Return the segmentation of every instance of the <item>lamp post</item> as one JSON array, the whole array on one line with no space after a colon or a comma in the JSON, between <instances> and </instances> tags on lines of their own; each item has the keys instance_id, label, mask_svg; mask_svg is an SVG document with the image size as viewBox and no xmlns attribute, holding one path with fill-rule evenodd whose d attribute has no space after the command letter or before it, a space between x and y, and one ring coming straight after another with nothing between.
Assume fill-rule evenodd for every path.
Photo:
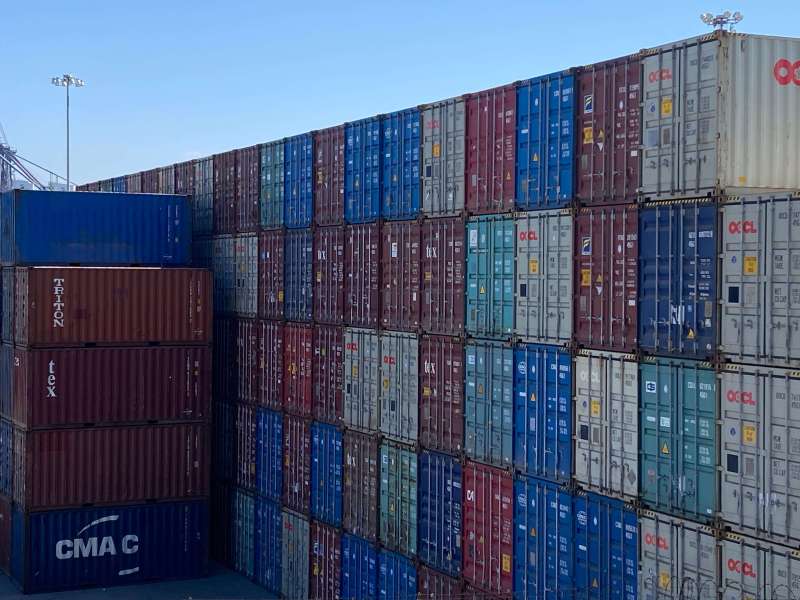
<instances>
[{"instance_id":1,"label":"lamp post","mask_svg":"<svg viewBox=\"0 0 800 600\"><path fill-rule=\"evenodd\" d=\"M69 94L69 89L71 86L78 87L83 87L86 82L70 74L65 74L59 77L53 77L51 81L53 85L66 88L66 140L67 138L66 168L67 191L71 191L70 170L70 143Z\"/></svg>"}]
</instances>

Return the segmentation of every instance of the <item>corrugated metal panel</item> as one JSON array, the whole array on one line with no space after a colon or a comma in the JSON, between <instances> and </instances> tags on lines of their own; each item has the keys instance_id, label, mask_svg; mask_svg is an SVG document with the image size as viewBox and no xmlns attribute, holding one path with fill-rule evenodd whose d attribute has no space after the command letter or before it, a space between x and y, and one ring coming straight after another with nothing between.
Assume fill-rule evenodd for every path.
<instances>
[{"instance_id":1,"label":"corrugated metal panel","mask_svg":"<svg viewBox=\"0 0 800 600\"><path fill-rule=\"evenodd\" d=\"M583 351L575 357L575 478L583 487L608 495L634 499L638 498L639 470L638 458L639 448L639 394L638 365L634 356L596 351Z\"/></svg>"},{"instance_id":2,"label":"corrugated metal panel","mask_svg":"<svg viewBox=\"0 0 800 600\"><path fill-rule=\"evenodd\" d=\"M237 156L236 160L237 168L238 201L237 210L237 231L242 232L256 231L260 225L260 209L259 205L260 187L260 146L257 145L236 150Z\"/></svg>"},{"instance_id":3,"label":"corrugated metal panel","mask_svg":"<svg viewBox=\"0 0 800 600\"><path fill-rule=\"evenodd\" d=\"M314 230L314 284L313 288L314 320L321 323L342 324L344 315L344 265L345 227L321 227Z\"/></svg>"},{"instance_id":4,"label":"corrugated metal panel","mask_svg":"<svg viewBox=\"0 0 800 600\"><path fill-rule=\"evenodd\" d=\"M800 550L796 546L789 548L769 543L765 541L728 533L723 539L721 552L722 574L720 582L727 597L754 598L793 598L800 597Z\"/></svg>"},{"instance_id":5,"label":"corrugated metal panel","mask_svg":"<svg viewBox=\"0 0 800 600\"><path fill-rule=\"evenodd\" d=\"M258 237L255 233L250 235L240 235L234 237L234 248L236 264L235 283L235 298L234 309L238 316L253 317L257 316L259 261Z\"/></svg>"},{"instance_id":6,"label":"corrugated metal panel","mask_svg":"<svg viewBox=\"0 0 800 600\"><path fill-rule=\"evenodd\" d=\"M14 370L14 357L15 349L12 344L2 344L0 347L0 417L10 419L13 417L14 408L13 395L13 389L15 381Z\"/></svg>"},{"instance_id":7,"label":"corrugated metal panel","mask_svg":"<svg viewBox=\"0 0 800 600\"><path fill-rule=\"evenodd\" d=\"M717 449L718 437L716 424L718 416L716 377L709 363L662 358L656 358L640 363L640 384L640 497L649 506L665 512L680 514L698 521L711 520L716 516L719 505L718 496Z\"/></svg>"},{"instance_id":8,"label":"corrugated metal panel","mask_svg":"<svg viewBox=\"0 0 800 600\"><path fill-rule=\"evenodd\" d=\"M417 107L388 114L381 117L381 126L383 138L382 155L382 197L381 216L386 219L411 219L416 217L420 210L420 113Z\"/></svg>"},{"instance_id":9,"label":"corrugated metal panel","mask_svg":"<svg viewBox=\"0 0 800 600\"><path fill-rule=\"evenodd\" d=\"M125 184L127 194L128 193L142 193L142 183L141 173L133 173L135 174L125 175L126 182L126 186ZM87 189L83 191L90 191L87 187Z\"/></svg>"},{"instance_id":10,"label":"corrugated metal panel","mask_svg":"<svg viewBox=\"0 0 800 600\"><path fill-rule=\"evenodd\" d=\"M212 266L214 286L213 310L215 315L234 313L236 301L236 259L234 238L230 236L223 237L217 236L212 239Z\"/></svg>"},{"instance_id":11,"label":"corrugated metal panel","mask_svg":"<svg viewBox=\"0 0 800 600\"><path fill-rule=\"evenodd\" d=\"M381 168L382 148L381 121L379 117L370 117L346 125L345 135L346 139L345 154L345 201L344 214L347 223L364 223L376 221L380 215L381 203Z\"/></svg>"},{"instance_id":12,"label":"corrugated metal panel","mask_svg":"<svg viewBox=\"0 0 800 600\"><path fill-rule=\"evenodd\" d=\"M465 385L466 391L465 414L465 454L473 459L506 467L512 466L514 442L513 414L514 408L514 352L512 348L501 343L477 341L466 344L466 370Z\"/></svg>"},{"instance_id":13,"label":"corrugated metal panel","mask_svg":"<svg viewBox=\"0 0 800 600\"><path fill-rule=\"evenodd\" d=\"M309 324L287 323L284 329L284 378L283 407L286 412L292 413L300 416L311 417L313 413L313 386L312 367L314 354L313 349L313 326Z\"/></svg>"},{"instance_id":14,"label":"corrugated metal panel","mask_svg":"<svg viewBox=\"0 0 800 600\"><path fill-rule=\"evenodd\" d=\"M310 598L321 600L339 600L341 596L341 576L342 556L340 534L338 530L320 523L312 521L310 531Z\"/></svg>"},{"instance_id":15,"label":"corrugated metal panel","mask_svg":"<svg viewBox=\"0 0 800 600\"><path fill-rule=\"evenodd\" d=\"M372 432L378 431L380 413L378 403L380 391L380 369L381 365L380 342L377 331L364 329L344 328L344 386L343 407L345 426Z\"/></svg>"},{"instance_id":16,"label":"corrugated metal panel","mask_svg":"<svg viewBox=\"0 0 800 600\"><path fill-rule=\"evenodd\" d=\"M195 165L197 161L193 160L178 163L174 166L175 170L175 193L177 194L193 196L195 188ZM123 180L120 185L124 187L124 178L117 178ZM124 188L114 191L125 191ZM115 181L115 189L117 186L116 179Z\"/></svg>"},{"instance_id":17,"label":"corrugated metal panel","mask_svg":"<svg viewBox=\"0 0 800 600\"><path fill-rule=\"evenodd\" d=\"M572 418L573 400L572 360L570 352L554 346L527 344L520 344L515 347L514 356L516 367L514 374L514 412L514 462L516 469L524 474L569 483L572 475L573 422Z\"/></svg>"},{"instance_id":18,"label":"corrugated metal panel","mask_svg":"<svg viewBox=\"0 0 800 600\"><path fill-rule=\"evenodd\" d=\"M108 179L106 180L101 180L99 183L100 188L100 192L106 193L113 191L113 179Z\"/></svg>"},{"instance_id":19,"label":"corrugated metal panel","mask_svg":"<svg viewBox=\"0 0 800 600\"><path fill-rule=\"evenodd\" d=\"M256 324L259 331L260 378L260 393L258 403L274 410L281 410L283 405L283 384L284 374L283 370L284 358L284 326L282 322L260 321Z\"/></svg>"},{"instance_id":20,"label":"corrugated metal panel","mask_svg":"<svg viewBox=\"0 0 800 600\"><path fill-rule=\"evenodd\" d=\"M284 225L289 228L304 228L311 227L314 215L313 196L313 137L310 132L284 139Z\"/></svg>"},{"instance_id":21,"label":"corrugated metal panel","mask_svg":"<svg viewBox=\"0 0 800 600\"><path fill-rule=\"evenodd\" d=\"M531 210L561 207L569 203L574 197L574 130L576 115L574 92L575 78L571 71L563 71L520 82L517 88L517 155L516 192L517 206L522 210Z\"/></svg>"},{"instance_id":22,"label":"corrugated metal panel","mask_svg":"<svg viewBox=\"0 0 800 600\"><path fill-rule=\"evenodd\" d=\"M377 578L378 574L378 556L377 549L366 541L353 535L343 534L341 544L342 548L341 599L346 600L363 600L378 598Z\"/></svg>"},{"instance_id":23,"label":"corrugated metal panel","mask_svg":"<svg viewBox=\"0 0 800 600\"><path fill-rule=\"evenodd\" d=\"M0 301L2 313L2 342L14 342L14 337L15 313L14 304L16 297L15 285L16 281L15 268L2 268L2 298Z\"/></svg>"},{"instance_id":24,"label":"corrugated metal panel","mask_svg":"<svg viewBox=\"0 0 800 600\"><path fill-rule=\"evenodd\" d=\"M247 319L235 319L237 352L235 358L237 368L236 393L233 399L241 403L252 404L258 404L261 394L262 362L263 330L261 326L263 322ZM218 360L229 360L234 357L219 357Z\"/></svg>"},{"instance_id":25,"label":"corrugated metal panel","mask_svg":"<svg viewBox=\"0 0 800 600\"><path fill-rule=\"evenodd\" d=\"M233 233L236 229L238 198L236 151L232 151L221 154L213 155L213 191L214 195L213 208L213 230L215 234Z\"/></svg>"},{"instance_id":26,"label":"corrugated metal panel","mask_svg":"<svg viewBox=\"0 0 800 600\"><path fill-rule=\"evenodd\" d=\"M314 518L339 528L342 522L343 486L342 480L343 474L343 460L342 433L335 426L321 423L314 423L311 428L312 444L311 487L311 514Z\"/></svg>"},{"instance_id":27,"label":"corrugated metal panel","mask_svg":"<svg viewBox=\"0 0 800 600\"><path fill-rule=\"evenodd\" d=\"M213 406L212 445L212 471L215 479L225 481L234 480L236 473L235 465L236 461L236 414L235 405L224 402L215 402Z\"/></svg>"},{"instance_id":28,"label":"corrugated metal panel","mask_svg":"<svg viewBox=\"0 0 800 600\"><path fill-rule=\"evenodd\" d=\"M269 229L279 228L284 225L284 141L280 140L260 145L260 188L259 193L260 215L260 223L262 228Z\"/></svg>"},{"instance_id":29,"label":"corrugated metal panel","mask_svg":"<svg viewBox=\"0 0 800 600\"><path fill-rule=\"evenodd\" d=\"M310 528L308 520L288 511L283 510L283 540L282 547L284 555L282 570L282 583L281 590L283 598L290 600L305 600L309 598L309 550Z\"/></svg>"},{"instance_id":30,"label":"corrugated metal panel","mask_svg":"<svg viewBox=\"0 0 800 600\"><path fill-rule=\"evenodd\" d=\"M462 560L462 466L455 458L442 454L424 451L419 456L419 556L421 560L443 572L456 576L460 575Z\"/></svg>"},{"instance_id":31,"label":"corrugated metal panel","mask_svg":"<svg viewBox=\"0 0 800 600\"><path fill-rule=\"evenodd\" d=\"M112 191L115 193L127 193L126 184L126 180L124 176L122 177L115 177L112 181ZM186 190L178 191L176 185L176 192L174 193L183 194L188 193Z\"/></svg>"},{"instance_id":32,"label":"corrugated metal panel","mask_svg":"<svg viewBox=\"0 0 800 600\"><path fill-rule=\"evenodd\" d=\"M464 583L459 579L452 578L426 566L420 565L418 568L418 600L430 600L463 598L462 588Z\"/></svg>"},{"instance_id":33,"label":"corrugated metal panel","mask_svg":"<svg viewBox=\"0 0 800 600\"><path fill-rule=\"evenodd\" d=\"M717 216L714 204L706 201L686 201L678 203L659 204L643 207L639 212L639 239L652 241L639 246L639 345L642 350L658 354L673 354L703 358L714 356L717 343L717 292L716 288L717 266Z\"/></svg>"},{"instance_id":34,"label":"corrugated metal panel","mask_svg":"<svg viewBox=\"0 0 800 600\"><path fill-rule=\"evenodd\" d=\"M416 567L410 560L402 556L386 550L381 550L379 554L378 586L380 600L416 600L417 592Z\"/></svg>"},{"instance_id":35,"label":"corrugated metal panel","mask_svg":"<svg viewBox=\"0 0 800 600\"><path fill-rule=\"evenodd\" d=\"M255 548L254 581L274 593L280 593L282 585L283 533L283 519L280 505L264 499L257 496L255 506ZM219 518L215 513L215 519Z\"/></svg>"},{"instance_id":36,"label":"corrugated metal panel","mask_svg":"<svg viewBox=\"0 0 800 600\"><path fill-rule=\"evenodd\" d=\"M467 296L466 300L467 312L466 329L468 333L481 337L509 337L514 329L515 245L515 219L496 216L488 216L471 219L467 223L468 248L467 253Z\"/></svg>"},{"instance_id":37,"label":"corrugated metal panel","mask_svg":"<svg viewBox=\"0 0 800 600\"><path fill-rule=\"evenodd\" d=\"M4 496L8 498L12 498L13 492L14 466L14 430L10 421L3 419L0 422L0 497Z\"/></svg>"},{"instance_id":38,"label":"corrugated metal panel","mask_svg":"<svg viewBox=\"0 0 800 600\"><path fill-rule=\"evenodd\" d=\"M382 226L383 239L381 258L381 286L382 290L381 317L382 326L386 328L414 331L418 329L420 322L421 294L421 226L418 221L388 222Z\"/></svg>"},{"instance_id":39,"label":"corrugated metal panel","mask_svg":"<svg viewBox=\"0 0 800 600\"><path fill-rule=\"evenodd\" d=\"M380 259L381 253L380 226L376 224L347 226L345 232L345 306L344 318L347 325L378 328L380 315Z\"/></svg>"},{"instance_id":40,"label":"corrugated metal panel","mask_svg":"<svg viewBox=\"0 0 800 600\"><path fill-rule=\"evenodd\" d=\"M12 504L10 500L0 493L0 570L6 573L10 573L11 548L12 540Z\"/></svg>"},{"instance_id":41,"label":"corrugated metal panel","mask_svg":"<svg viewBox=\"0 0 800 600\"><path fill-rule=\"evenodd\" d=\"M427 219L422 222L421 242L422 246L422 282L421 325L424 332L450 335L459 335L463 333L465 320L465 228L463 219Z\"/></svg>"},{"instance_id":42,"label":"corrugated metal panel","mask_svg":"<svg viewBox=\"0 0 800 600\"><path fill-rule=\"evenodd\" d=\"M341 125L314 132L315 160L314 193L315 201L315 224L320 226L339 225L344 224L345 150L345 126Z\"/></svg>"},{"instance_id":43,"label":"corrugated metal panel","mask_svg":"<svg viewBox=\"0 0 800 600\"><path fill-rule=\"evenodd\" d=\"M463 213L465 205L466 123L466 110L463 98L453 98L421 107L422 117L422 150L423 154L422 171L422 212L429 216L459 215Z\"/></svg>"},{"instance_id":44,"label":"corrugated metal panel","mask_svg":"<svg viewBox=\"0 0 800 600\"><path fill-rule=\"evenodd\" d=\"M387 442L380 445L380 504L379 537L384 547L400 551L409 556L415 556L417 552L418 506L418 471L417 456L413 451L401 445Z\"/></svg>"},{"instance_id":45,"label":"corrugated metal panel","mask_svg":"<svg viewBox=\"0 0 800 600\"><path fill-rule=\"evenodd\" d=\"M158 192L164 194L175 194L175 176L174 165L171 165L163 167L157 169L158 173Z\"/></svg>"},{"instance_id":46,"label":"corrugated metal panel","mask_svg":"<svg viewBox=\"0 0 800 600\"><path fill-rule=\"evenodd\" d=\"M434 450L460 454L464 446L464 392L465 370L464 345L460 340L442 336L422 336L419 346L421 367L419 377L421 389L419 400L419 439L422 446Z\"/></svg>"},{"instance_id":47,"label":"corrugated metal panel","mask_svg":"<svg viewBox=\"0 0 800 600\"><path fill-rule=\"evenodd\" d=\"M268 319L282 319L284 315L284 249L285 235L283 231L267 231L259 233L259 316Z\"/></svg>"},{"instance_id":48,"label":"corrugated metal panel","mask_svg":"<svg viewBox=\"0 0 800 600\"><path fill-rule=\"evenodd\" d=\"M419 423L419 358L418 339L416 334L411 334L383 331L380 335L381 364L380 369L381 386L380 391L380 430L385 436L407 443L413 443L418 439Z\"/></svg>"},{"instance_id":49,"label":"corrugated metal panel","mask_svg":"<svg viewBox=\"0 0 800 600\"><path fill-rule=\"evenodd\" d=\"M359 434L351 431L345 431L343 438L343 498L343 528L349 532L373 542L377 540L379 491L379 445L376 437Z\"/></svg>"},{"instance_id":50,"label":"corrugated metal panel","mask_svg":"<svg viewBox=\"0 0 800 600\"><path fill-rule=\"evenodd\" d=\"M284 441L283 504L288 508L305 514L309 513L311 469L311 432L310 421L303 418L285 414L283 436Z\"/></svg>"},{"instance_id":51,"label":"corrugated metal panel","mask_svg":"<svg viewBox=\"0 0 800 600\"><path fill-rule=\"evenodd\" d=\"M193 213L193 230L195 234L208 235L213 231L214 215L214 171L213 156L196 160L194 178L194 194L192 199Z\"/></svg>"},{"instance_id":52,"label":"corrugated metal panel","mask_svg":"<svg viewBox=\"0 0 800 600\"><path fill-rule=\"evenodd\" d=\"M284 312L286 320L301 321L311 321L313 317L313 232L309 229L287 231L285 235L284 258L284 281L285 297Z\"/></svg>"},{"instance_id":53,"label":"corrugated metal panel","mask_svg":"<svg viewBox=\"0 0 800 600\"><path fill-rule=\"evenodd\" d=\"M118 194L113 196L98 193L48 192L15 190L0 194L0 218L4 235L0 240L0 259L7 266L68 264L103 265L181 266L188 264L191 254L191 206L188 197L180 196Z\"/></svg>"},{"instance_id":54,"label":"corrugated metal panel","mask_svg":"<svg viewBox=\"0 0 800 600\"><path fill-rule=\"evenodd\" d=\"M272 410L258 409L256 415L256 466L255 489L258 495L275 502L280 502L283 488L283 418L281 413Z\"/></svg>"},{"instance_id":55,"label":"corrugated metal panel","mask_svg":"<svg viewBox=\"0 0 800 600\"><path fill-rule=\"evenodd\" d=\"M249 491L254 490L256 485L256 464L258 448L257 439L257 415L255 407L239 404L235 404L236 418L235 426L236 436L235 482L239 487Z\"/></svg>"},{"instance_id":56,"label":"corrugated metal panel","mask_svg":"<svg viewBox=\"0 0 800 600\"><path fill-rule=\"evenodd\" d=\"M145 581L201 577L206 574L208 555L208 501L81 509L70 511L53 511L26 516L15 510L13 520L12 575L26 593L33 593L94 586L128 585ZM112 547L117 551L112 558L101 556L101 548L109 552Z\"/></svg>"},{"instance_id":57,"label":"corrugated metal panel","mask_svg":"<svg viewBox=\"0 0 800 600\"><path fill-rule=\"evenodd\" d=\"M233 557L232 565L235 570L251 580L254 575L255 549L255 500L254 496L239 489L233 489L232 518L231 526L233 530Z\"/></svg>"},{"instance_id":58,"label":"corrugated metal panel","mask_svg":"<svg viewBox=\"0 0 800 600\"><path fill-rule=\"evenodd\" d=\"M313 398L313 415L316 420L338 425L343 423L344 351L344 333L343 328L339 327L320 325L315 325L314 329Z\"/></svg>"}]
</instances>

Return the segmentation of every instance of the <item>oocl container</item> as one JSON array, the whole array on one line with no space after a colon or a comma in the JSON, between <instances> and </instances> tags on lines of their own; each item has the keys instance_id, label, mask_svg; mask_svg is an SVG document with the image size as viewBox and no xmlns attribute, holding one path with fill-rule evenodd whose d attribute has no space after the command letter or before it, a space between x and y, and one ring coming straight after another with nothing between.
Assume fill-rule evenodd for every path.
<instances>
[{"instance_id":1,"label":"oocl container","mask_svg":"<svg viewBox=\"0 0 800 600\"><path fill-rule=\"evenodd\" d=\"M339 425L343 422L344 352L344 332L342 327L322 325L315 325L313 343L313 415L315 420Z\"/></svg>"},{"instance_id":2,"label":"oocl container","mask_svg":"<svg viewBox=\"0 0 800 600\"><path fill-rule=\"evenodd\" d=\"M344 423L348 427L370 432L378 432L380 415L379 396L381 387L380 372L382 362L379 336L376 331L367 329L344 328L344 376L343 415Z\"/></svg>"},{"instance_id":3,"label":"oocl container","mask_svg":"<svg viewBox=\"0 0 800 600\"><path fill-rule=\"evenodd\" d=\"M310 506L311 480L311 423L303 418L285 414L283 433L284 445L283 494L283 503L285 507L301 513L308 514Z\"/></svg>"},{"instance_id":4,"label":"oocl container","mask_svg":"<svg viewBox=\"0 0 800 600\"><path fill-rule=\"evenodd\" d=\"M345 153L345 126L341 125L314 132L314 147L315 155L314 170L315 224L320 226L339 225L344 224Z\"/></svg>"},{"instance_id":5,"label":"oocl container","mask_svg":"<svg viewBox=\"0 0 800 600\"><path fill-rule=\"evenodd\" d=\"M338 530L313 520L310 527L310 598L322 600L339 600L341 596L341 573L342 561L341 536Z\"/></svg>"},{"instance_id":6,"label":"oocl container","mask_svg":"<svg viewBox=\"0 0 800 600\"><path fill-rule=\"evenodd\" d=\"M318 227L314 233L314 287L313 285L314 320L320 323L341 324L344 316L344 259L345 231L344 227Z\"/></svg>"},{"instance_id":7,"label":"oocl container","mask_svg":"<svg viewBox=\"0 0 800 600\"><path fill-rule=\"evenodd\" d=\"M380 317L380 258L381 254L380 225L374 224L347 226L345 232L345 300L344 318L347 325L377 328Z\"/></svg>"},{"instance_id":8,"label":"oocl container","mask_svg":"<svg viewBox=\"0 0 800 600\"><path fill-rule=\"evenodd\" d=\"M251 580L254 575L255 549L255 497L241 489L235 487L233 491L231 526L232 530L232 548L233 552L232 563L234 570Z\"/></svg>"},{"instance_id":9,"label":"oocl container","mask_svg":"<svg viewBox=\"0 0 800 600\"><path fill-rule=\"evenodd\" d=\"M284 254L284 315L287 320L298 321L313 321L313 234L310 229L289 230L285 235Z\"/></svg>"},{"instance_id":10,"label":"oocl container","mask_svg":"<svg viewBox=\"0 0 800 600\"><path fill-rule=\"evenodd\" d=\"M728 534L723 537L721 555L722 569L721 584L726 596L748 598L792 598L800 596L800 551L796 547L784 547L761 540L734 534Z\"/></svg>"},{"instance_id":11,"label":"oocl container","mask_svg":"<svg viewBox=\"0 0 800 600\"><path fill-rule=\"evenodd\" d=\"M341 544L342 563L341 572L341 598L351 600L364 600L378 597L377 581L378 577L378 553L376 547L365 540L353 535L343 534Z\"/></svg>"},{"instance_id":12,"label":"oocl container","mask_svg":"<svg viewBox=\"0 0 800 600\"><path fill-rule=\"evenodd\" d=\"M235 404L236 416L235 426L236 430L236 446L235 483L244 490L251 491L255 488L256 483L257 437L257 415L255 407L239 404Z\"/></svg>"},{"instance_id":13,"label":"oocl container","mask_svg":"<svg viewBox=\"0 0 800 600\"><path fill-rule=\"evenodd\" d=\"M387 600L417 600L417 578L416 567L409 559L388 550L381 550L378 559L378 588L379 598Z\"/></svg>"},{"instance_id":14,"label":"oocl container","mask_svg":"<svg viewBox=\"0 0 800 600\"><path fill-rule=\"evenodd\" d=\"M213 155L213 190L214 194L213 211L213 234L223 234L234 233L236 229L237 219L238 193L236 156L236 150ZM148 189L146 178L143 173L142 191L146 193L152 193L157 190Z\"/></svg>"},{"instance_id":15,"label":"oocl container","mask_svg":"<svg viewBox=\"0 0 800 600\"><path fill-rule=\"evenodd\" d=\"M343 458L342 433L335 426L321 423L313 423L311 430L312 457L311 472L311 515L316 519L337 527L341 527L342 519L343 487L342 485Z\"/></svg>"},{"instance_id":16,"label":"oocl container","mask_svg":"<svg viewBox=\"0 0 800 600\"><path fill-rule=\"evenodd\" d=\"M269 500L256 496L255 505L255 546L254 581L268 590L275 593L280 593L282 584L283 540L283 520L280 505ZM215 519L219 518L215 513Z\"/></svg>"},{"instance_id":17,"label":"oocl container","mask_svg":"<svg viewBox=\"0 0 800 600\"><path fill-rule=\"evenodd\" d=\"M424 219L421 228L421 269L422 273L421 294L421 328L428 333L438 333L448 335L459 335L463 333L465 322L465 228L463 219L450 218Z\"/></svg>"},{"instance_id":18,"label":"oocl container","mask_svg":"<svg viewBox=\"0 0 800 600\"><path fill-rule=\"evenodd\" d=\"M380 430L386 436L405 443L414 443L418 439L419 423L419 359L418 338L416 334L382 331L379 340L381 356L380 373Z\"/></svg>"},{"instance_id":19,"label":"oocl container","mask_svg":"<svg viewBox=\"0 0 800 600\"><path fill-rule=\"evenodd\" d=\"M313 379L312 375L314 354L313 347L313 326L309 324L287 323L284 329L284 374L283 407L286 412L307 417L311 417L313 413L312 403L313 399Z\"/></svg>"},{"instance_id":20,"label":"oocl container","mask_svg":"<svg viewBox=\"0 0 800 600\"><path fill-rule=\"evenodd\" d=\"M421 291L421 225L415 220L405 222L386 222L382 228L383 237L381 259L381 285L382 295L381 310L381 325L386 328L411 331L416 331L420 325Z\"/></svg>"},{"instance_id":21,"label":"oocl container","mask_svg":"<svg viewBox=\"0 0 800 600\"><path fill-rule=\"evenodd\" d=\"M381 129L383 137L381 156L381 216L386 219L415 219L420 209L420 131L421 117L417 107L381 115Z\"/></svg>"},{"instance_id":22,"label":"oocl container","mask_svg":"<svg viewBox=\"0 0 800 600\"><path fill-rule=\"evenodd\" d=\"M261 227L265 229L276 229L282 227L284 222L284 141L280 140L260 145L260 188L259 192L260 218Z\"/></svg>"},{"instance_id":23,"label":"oocl container","mask_svg":"<svg viewBox=\"0 0 800 600\"><path fill-rule=\"evenodd\" d=\"M345 135L346 140L345 151L345 203L344 212L346 222L351 224L372 222L377 220L380 215L381 205L381 170L382 146L381 121L380 117L371 117L346 124Z\"/></svg>"},{"instance_id":24,"label":"oocl container","mask_svg":"<svg viewBox=\"0 0 800 600\"><path fill-rule=\"evenodd\" d=\"M283 552L282 579L281 592L284 598L301 599L309 598L309 572L310 527L308 519L283 509L283 538L281 547Z\"/></svg>"},{"instance_id":25,"label":"oocl container","mask_svg":"<svg viewBox=\"0 0 800 600\"><path fill-rule=\"evenodd\" d=\"M424 451L419 456L419 473L418 478L419 500L419 550L418 554L422 561L454 577L460 575L462 560L462 466L455 458L439 453Z\"/></svg>"},{"instance_id":26,"label":"oocl container","mask_svg":"<svg viewBox=\"0 0 800 600\"><path fill-rule=\"evenodd\" d=\"M422 213L428 216L460 215L464 212L465 202L466 136L466 106L463 98L453 98L426 105L420 107L422 118Z\"/></svg>"},{"instance_id":27,"label":"oocl container","mask_svg":"<svg viewBox=\"0 0 800 600\"><path fill-rule=\"evenodd\" d=\"M284 261L284 251L285 235L283 231L264 231L259 234L259 264L258 268L259 278L258 286L259 302L259 316L268 319L282 319L284 315L284 292L285 288L284 275L285 266Z\"/></svg>"},{"instance_id":28,"label":"oocl container","mask_svg":"<svg viewBox=\"0 0 800 600\"><path fill-rule=\"evenodd\" d=\"M412 450L398 444L386 442L380 446L380 501L379 538L384 547L399 551L409 556L415 556L417 552L418 506L418 457Z\"/></svg>"},{"instance_id":29,"label":"oocl container","mask_svg":"<svg viewBox=\"0 0 800 600\"><path fill-rule=\"evenodd\" d=\"M311 133L306 133L284 139L284 225L290 229L311 227L314 215L313 196L313 137Z\"/></svg>"},{"instance_id":30,"label":"oocl container","mask_svg":"<svg viewBox=\"0 0 800 600\"><path fill-rule=\"evenodd\" d=\"M214 218L214 174L213 157L207 157L196 160L194 166L194 189L192 198L193 216L193 231L195 235L209 235L213 232ZM131 187L132 181L128 179L128 192L134 191Z\"/></svg>"},{"instance_id":31,"label":"oocl container","mask_svg":"<svg viewBox=\"0 0 800 600\"><path fill-rule=\"evenodd\" d=\"M259 256L258 238L256 234L234 236L235 270L235 290L234 311L238 316L247 317L256 317L258 310L258 292Z\"/></svg>"},{"instance_id":32,"label":"oocl container","mask_svg":"<svg viewBox=\"0 0 800 600\"><path fill-rule=\"evenodd\" d=\"M256 414L256 449L255 472L255 490L258 495L274 502L281 502L283 488L283 451L284 447L283 436L284 419L281 413L271 410L259 408Z\"/></svg>"},{"instance_id":33,"label":"oocl container","mask_svg":"<svg viewBox=\"0 0 800 600\"><path fill-rule=\"evenodd\" d=\"M343 438L343 524L344 530L373 542L377 541L380 467L379 462L379 446L377 437L365 435L350 431L345 431Z\"/></svg>"},{"instance_id":34,"label":"oocl container","mask_svg":"<svg viewBox=\"0 0 800 600\"><path fill-rule=\"evenodd\" d=\"M424 448L457 454L460 454L464 446L464 392L465 368L464 345L459 339L442 336L422 336L419 343L420 361L419 383L420 387L419 406L419 441Z\"/></svg>"},{"instance_id":35,"label":"oocl container","mask_svg":"<svg viewBox=\"0 0 800 600\"><path fill-rule=\"evenodd\" d=\"M237 208L237 231L242 232L256 231L260 225L260 209L259 205L260 187L260 170L261 164L260 145L237 149L237 178L239 202Z\"/></svg>"}]
</instances>

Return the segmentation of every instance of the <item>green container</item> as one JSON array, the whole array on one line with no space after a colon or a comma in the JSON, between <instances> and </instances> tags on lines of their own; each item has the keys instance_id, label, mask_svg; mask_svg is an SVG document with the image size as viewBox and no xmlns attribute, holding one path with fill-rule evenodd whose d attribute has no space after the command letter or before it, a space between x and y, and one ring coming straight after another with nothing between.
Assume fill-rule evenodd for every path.
<instances>
[{"instance_id":1,"label":"green container","mask_svg":"<svg viewBox=\"0 0 800 600\"><path fill-rule=\"evenodd\" d=\"M284 218L284 142L282 140L263 144L261 148L260 187L260 212L261 226L266 229L273 229L282 227Z\"/></svg>"},{"instance_id":2,"label":"green container","mask_svg":"<svg viewBox=\"0 0 800 600\"><path fill-rule=\"evenodd\" d=\"M417 455L413 450L394 443L383 443L380 448L380 523L379 538L384 547L395 550L412 557L417 554L417 504L418 470Z\"/></svg>"}]
</instances>

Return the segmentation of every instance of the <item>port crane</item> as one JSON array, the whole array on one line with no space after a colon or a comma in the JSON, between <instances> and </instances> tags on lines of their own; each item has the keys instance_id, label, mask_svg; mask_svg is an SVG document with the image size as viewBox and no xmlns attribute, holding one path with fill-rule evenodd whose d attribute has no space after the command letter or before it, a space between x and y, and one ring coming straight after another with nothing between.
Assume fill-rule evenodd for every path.
<instances>
[{"instance_id":1,"label":"port crane","mask_svg":"<svg viewBox=\"0 0 800 600\"><path fill-rule=\"evenodd\" d=\"M51 189L53 185L46 185L32 172L31 167L39 169L51 175L51 181L64 180L61 176L40 165L19 155L15 149L9 144L4 128L0 122L0 192L8 190L12 188L16 175L20 176L38 190L46 190Z\"/></svg>"}]
</instances>

